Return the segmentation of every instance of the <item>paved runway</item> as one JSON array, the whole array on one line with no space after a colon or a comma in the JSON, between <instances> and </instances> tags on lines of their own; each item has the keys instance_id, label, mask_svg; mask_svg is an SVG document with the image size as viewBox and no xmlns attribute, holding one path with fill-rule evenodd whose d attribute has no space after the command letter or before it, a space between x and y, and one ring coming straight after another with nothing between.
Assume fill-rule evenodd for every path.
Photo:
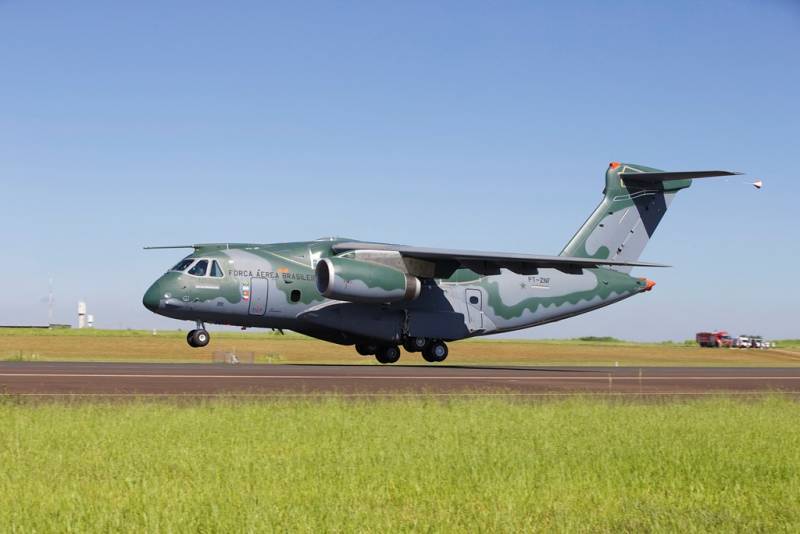
<instances>
[{"instance_id":1,"label":"paved runway","mask_svg":"<svg viewBox=\"0 0 800 534\"><path fill-rule=\"evenodd\" d=\"M96 363L0 362L0 395L54 396L85 395L131 396L148 395L171 396L200 396L229 394L269 396L297 396L330 393L359 396L382 395L478 395L501 394L525 396L551 396L568 394L659 395L749 394L770 391L800 393L800 368L588 367L499 367L416 365L243 365Z\"/></svg>"}]
</instances>

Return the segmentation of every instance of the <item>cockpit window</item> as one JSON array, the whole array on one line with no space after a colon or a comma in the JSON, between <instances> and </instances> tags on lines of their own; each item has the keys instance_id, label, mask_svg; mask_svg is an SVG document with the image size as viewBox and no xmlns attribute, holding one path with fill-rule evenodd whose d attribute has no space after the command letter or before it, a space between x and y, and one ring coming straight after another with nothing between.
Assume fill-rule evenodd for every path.
<instances>
[{"instance_id":1,"label":"cockpit window","mask_svg":"<svg viewBox=\"0 0 800 534\"><path fill-rule=\"evenodd\" d=\"M196 276L205 276L208 266L208 260L199 260L188 272L188 274Z\"/></svg>"},{"instance_id":2,"label":"cockpit window","mask_svg":"<svg viewBox=\"0 0 800 534\"><path fill-rule=\"evenodd\" d=\"M169 270L174 271L184 271L190 265L194 262L194 259L185 259L183 260L182 260L171 269Z\"/></svg>"},{"instance_id":3,"label":"cockpit window","mask_svg":"<svg viewBox=\"0 0 800 534\"><path fill-rule=\"evenodd\" d=\"M210 276L213 277L223 277L223 273L217 261L218 260L213 260L211 267Z\"/></svg>"}]
</instances>

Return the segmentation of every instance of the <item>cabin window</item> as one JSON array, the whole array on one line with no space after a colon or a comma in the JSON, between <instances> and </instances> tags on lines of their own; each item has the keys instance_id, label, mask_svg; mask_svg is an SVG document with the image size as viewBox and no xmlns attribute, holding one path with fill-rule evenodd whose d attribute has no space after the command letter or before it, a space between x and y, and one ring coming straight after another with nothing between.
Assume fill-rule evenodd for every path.
<instances>
[{"instance_id":1,"label":"cabin window","mask_svg":"<svg viewBox=\"0 0 800 534\"><path fill-rule=\"evenodd\" d=\"M186 259L182 260L170 270L173 271L184 271L190 265L194 262L194 259Z\"/></svg>"},{"instance_id":2,"label":"cabin window","mask_svg":"<svg viewBox=\"0 0 800 534\"><path fill-rule=\"evenodd\" d=\"M213 260L211 267L210 276L213 277L219 277L217 278L223 277L223 273L217 261L218 260Z\"/></svg>"},{"instance_id":3,"label":"cabin window","mask_svg":"<svg viewBox=\"0 0 800 534\"><path fill-rule=\"evenodd\" d=\"M199 260L188 272L188 274L196 276L205 276L208 266L208 260Z\"/></svg>"},{"instance_id":4,"label":"cabin window","mask_svg":"<svg viewBox=\"0 0 800 534\"><path fill-rule=\"evenodd\" d=\"M477 305L479 302L479 300L477 296L471 296L469 299L470 304Z\"/></svg>"},{"instance_id":5,"label":"cabin window","mask_svg":"<svg viewBox=\"0 0 800 534\"><path fill-rule=\"evenodd\" d=\"M290 294L290 300L293 302L299 302L299 301L301 297L301 292L298 290L292 290Z\"/></svg>"}]
</instances>

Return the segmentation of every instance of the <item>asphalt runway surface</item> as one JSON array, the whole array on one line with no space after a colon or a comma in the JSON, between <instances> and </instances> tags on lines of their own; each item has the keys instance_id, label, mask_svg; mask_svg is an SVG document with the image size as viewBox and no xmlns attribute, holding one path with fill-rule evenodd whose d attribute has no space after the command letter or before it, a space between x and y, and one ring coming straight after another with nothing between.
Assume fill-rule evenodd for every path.
<instances>
[{"instance_id":1,"label":"asphalt runway surface","mask_svg":"<svg viewBox=\"0 0 800 534\"><path fill-rule=\"evenodd\" d=\"M333 393L348 396L417 395L486 395L553 396L574 394L646 396L728 394L751 394L773 391L797 394L800 390L800 368L684 367L532 367L426 365L266 365L116 363L0 362L0 396L205 396L228 395L255 396L310 396Z\"/></svg>"}]
</instances>

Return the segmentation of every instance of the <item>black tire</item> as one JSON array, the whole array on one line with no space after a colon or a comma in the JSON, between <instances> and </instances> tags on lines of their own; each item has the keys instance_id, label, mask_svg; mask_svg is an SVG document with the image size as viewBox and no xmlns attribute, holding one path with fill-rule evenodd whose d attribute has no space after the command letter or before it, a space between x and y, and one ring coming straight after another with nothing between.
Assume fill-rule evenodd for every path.
<instances>
[{"instance_id":1,"label":"black tire","mask_svg":"<svg viewBox=\"0 0 800 534\"><path fill-rule=\"evenodd\" d=\"M400 357L400 352L399 347L393 345L381 347L377 350L375 355L378 362L382 364L389 364L394 363L398 361Z\"/></svg>"},{"instance_id":2,"label":"black tire","mask_svg":"<svg viewBox=\"0 0 800 534\"><path fill-rule=\"evenodd\" d=\"M444 361L447 357L449 353L447 345L442 341L432 341L423 351L423 358L430 363L438 363Z\"/></svg>"},{"instance_id":3,"label":"black tire","mask_svg":"<svg viewBox=\"0 0 800 534\"><path fill-rule=\"evenodd\" d=\"M362 344L355 344L355 348L358 354L362 356L373 356L376 352L376 348L374 345Z\"/></svg>"},{"instance_id":4,"label":"black tire","mask_svg":"<svg viewBox=\"0 0 800 534\"><path fill-rule=\"evenodd\" d=\"M419 337L409 337L404 340L403 345L404 349L410 353L425 351L423 350L429 345L429 341L425 338Z\"/></svg>"},{"instance_id":5,"label":"black tire","mask_svg":"<svg viewBox=\"0 0 800 534\"><path fill-rule=\"evenodd\" d=\"M210 341L210 335L205 329L195 330L192 339L194 343L192 346L200 348L208 345Z\"/></svg>"},{"instance_id":6,"label":"black tire","mask_svg":"<svg viewBox=\"0 0 800 534\"><path fill-rule=\"evenodd\" d=\"M190 330L187 334L187 343L192 347L197 347L194 340L194 336L196 332L196 330Z\"/></svg>"}]
</instances>

